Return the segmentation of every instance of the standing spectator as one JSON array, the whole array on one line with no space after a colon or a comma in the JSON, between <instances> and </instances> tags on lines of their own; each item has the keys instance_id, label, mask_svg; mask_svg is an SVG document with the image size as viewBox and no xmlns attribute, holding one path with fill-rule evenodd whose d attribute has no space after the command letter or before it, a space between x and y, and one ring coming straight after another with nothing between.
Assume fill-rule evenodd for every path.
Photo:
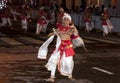
<instances>
[{"instance_id":1,"label":"standing spectator","mask_svg":"<svg viewBox=\"0 0 120 83\"><path fill-rule=\"evenodd\" d=\"M50 19L49 19L51 24L55 24L55 12L52 8L50 11Z\"/></svg>"},{"instance_id":2,"label":"standing spectator","mask_svg":"<svg viewBox=\"0 0 120 83\"><path fill-rule=\"evenodd\" d=\"M116 6L113 6L111 10L112 12L112 16L116 16L117 14Z\"/></svg>"},{"instance_id":3,"label":"standing spectator","mask_svg":"<svg viewBox=\"0 0 120 83\"><path fill-rule=\"evenodd\" d=\"M114 16L111 14L113 13L112 10L112 6L110 5L109 4L107 9L110 16Z\"/></svg>"}]
</instances>

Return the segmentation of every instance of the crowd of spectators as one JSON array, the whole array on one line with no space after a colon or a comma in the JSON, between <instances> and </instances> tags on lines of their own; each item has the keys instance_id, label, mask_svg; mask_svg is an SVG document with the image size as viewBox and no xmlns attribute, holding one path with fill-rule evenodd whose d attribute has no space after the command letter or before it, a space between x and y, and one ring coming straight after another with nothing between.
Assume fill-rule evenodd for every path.
<instances>
[{"instance_id":1,"label":"crowd of spectators","mask_svg":"<svg viewBox=\"0 0 120 83\"><path fill-rule=\"evenodd\" d=\"M28 4L16 5L11 5L11 4L9 5L8 3L7 7L1 10L0 9L0 14L1 18L4 17L9 17L14 19L14 21L19 20L21 20L22 15L23 17L23 12L25 16L24 16L27 20L29 22L31 21L36 22L36 25L38 21L41 16L42 15L40 14L45 14L43 15L42 16L44 16L47 23L47 25L49 21L49 24L55 24L57 19L56 18L56 17L58 13L58 9L61 7L55 4L48 5L44 5L40 6ZM110 16L117 16L119 15L117 11L116 12L116 7L114 6L108 5L110 6L106 7L103 5L99 6L91 5L93 6L86 7L82 7L82 6L74 8L75 9L69 10L66 8L64 8L66 12L70 13L75 12L73 13L78 13L82 15L83 15L87 7L88 8L89 8L91 15L96 15L101 16L102 12L103 14L104 8L107 8L108 12ZM12 25L12 21L11 23L9 18L9 21L8 21L10 25L11 27ZM4 24L8 22L6 20L6 22ZM1 26L3 25L2 23ZM42 13L41 11L42 9ZM6 10L8 11L5 11Z\"/></svg>"},{"instance_id":2,"label":"crowd of spectators","mask_svg":"<svg viewBox=\"0 0 120 83\"><path fill-rule=\"evenodd\" d=\"M100 6L92 5L88 7L90 8L93 15L101 15L103 11L106 6L102 5ZM118 10L117 12L116 6L114 6L108 5L108 7L107 5L108 11L110 15L111 16L120 16L120 14ZM80 13L85 12L83 11L87 8L81 6L77 6L74 10L71 11L74 12Z\"/></svg>"}]
</instances>

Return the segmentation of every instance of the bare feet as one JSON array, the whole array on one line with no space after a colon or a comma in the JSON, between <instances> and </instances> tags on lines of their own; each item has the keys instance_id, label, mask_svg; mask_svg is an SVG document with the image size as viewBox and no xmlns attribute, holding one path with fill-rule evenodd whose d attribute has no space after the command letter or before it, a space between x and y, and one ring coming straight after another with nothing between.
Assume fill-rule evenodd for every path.
<instances>
[{"instance_id":1,"label":"bare feet","mask_svg":"<svg viewBox=\"0 0 120 83\"><path fill-rule=\"evenodd\" d=\"M47 78L49 79L45 79L45 81L54 82L55 81L54 78Z\"/></svg>"},{"instance_id":2,"label":"bare feet","mask_svg":"<svg viewBox=\"0 0 120 83\"><path fill-rule=\"evenodd\" d=\"M88 50L85 46L84 44L83 48L85 52L88 52Z\"/></svg>"},{"instance_id":3,"label":"bare feet","mask_svg":"<svg viewBox=\"0 0 120 83\"><path fill-rule=\"evenodd\" d=\"M68 78L72 81L75 81L75 78Z\"/></svg>"},{"instance_id":4,"label":"bare feet","mask_svg":"<svg viewBox=\"0 0 120 83\"><path fill-rule=\"evenodd\" d=\"M83 48L85 52L88 52L88 49L85 47Z\"/></svg>"},{"instance_id":5,"label":"bare feet","mask_svg":"<svg viewBox=\"0 0 120 83\"><path fill-rule=\"evenodd\" d=\"M75 81L75 79L71 76L73 75L69 75L68 77L71 81Z\"/></svg>"}]
</instances>

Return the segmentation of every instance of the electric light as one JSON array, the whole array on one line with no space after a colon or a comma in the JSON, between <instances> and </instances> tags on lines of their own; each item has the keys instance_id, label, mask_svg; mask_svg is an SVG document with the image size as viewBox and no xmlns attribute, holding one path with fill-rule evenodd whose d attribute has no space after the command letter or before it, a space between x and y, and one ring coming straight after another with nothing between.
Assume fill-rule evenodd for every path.
<instances>
[{"instance_id":1,"label":"electric light","mask_svg":"<svg viewBox=\"0 0 120 83\"><path fill-rule=\"evenodd\" d=\"M7 0L0 0L0 9L6 8L6 6Z\"/></svg>"}]
</instances>

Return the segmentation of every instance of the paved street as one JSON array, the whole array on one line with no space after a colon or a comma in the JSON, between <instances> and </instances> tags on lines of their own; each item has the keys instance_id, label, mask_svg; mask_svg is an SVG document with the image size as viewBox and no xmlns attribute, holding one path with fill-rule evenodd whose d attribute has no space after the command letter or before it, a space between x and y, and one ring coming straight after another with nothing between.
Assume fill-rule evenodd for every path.
<instances>
[{"instance_id":1,"label":"paved street","mask_svg":"<svg viewBox=\"0 0 120 83\"><path fill-rule=\"evenodd\" d=\"M49 77L50 73L44 66L46 64L47 60L43 60L37 59L37 53L40 45L47 39L47 35L45 35L43 34L38 36L33 33L21 33L14 31L11 33L9 30L6 34L5 31L1 31L0 36L0 83L48 83L50 82L46 82L44 79ZM116 35L111 35L108 37L102 37L100 32L92 32L88 34L86 34L82 31L84 30L80 30L80 34L83 39L88 50L88 52L85 52L81 47L75 49L76 54L74 58L75 64L74 68L73 75L76 80L74 81L75 82L71 81L65 77L60 75L58 71L57 71L55 83L120 83L120 64L119 66L120 60L120 37ZM51 44L49 48L49 52L48 57L49 57L52 51L54 46L54 41L53 44Z\"/></svg>"}]
</instances>

